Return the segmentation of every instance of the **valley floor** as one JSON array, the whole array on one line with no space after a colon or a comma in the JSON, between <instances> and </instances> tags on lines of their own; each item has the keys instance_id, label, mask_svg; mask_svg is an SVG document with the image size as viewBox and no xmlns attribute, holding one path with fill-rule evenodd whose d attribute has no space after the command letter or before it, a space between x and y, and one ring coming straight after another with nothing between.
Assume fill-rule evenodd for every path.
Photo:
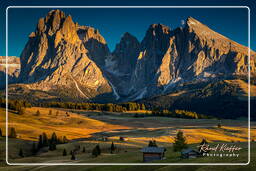
<instances>
[{"instance_id":1,"label":"valley floor","mask_svg":"<svg viewBox=\"0 0 256 171\"><path fill-rule=\"evenodd\" d=\"M8 144L9 162L14 163L40 163L44 162L59 163L71 163L69 152L78 145L86 148L85 152L80 151L76 156L78 159L72 162L77 163L142 163L142 154L139 149L148 145L149 140L155 139L158 146L167 148L166 160L156 161L158 163L189 163L194 162L198 163L213 162L246 163L248 156L248 148L247 140L248 132L246 120L221 120L222 127L218 129L217 125L220 121L212 119L182 119L176 118L147 116L141 117L134 117L134 113L116 113L93 111L88 111L32 107L34 108L27 108L25 114L19 115L10 110L8 115L9 127L14 127L18 135L18 139L9 138ZM240 156L236 158L207 157L191 159L180 159L180 152L173 152L172 145L175 136L178 130L182 130L190 147L196 149L199 143L204 138L212 144L223 143L234 144L242 147ZM212 166L154 166L150 167L146 166L72 166L65 167L61 166L6 166L4 157L5 151L5 138L0 136L1 160L2 169L21 170L68 170L72 169L91 170L133 170L139 168L142 170L169 170L173 168L177 169L204 170L212 169ZM57 151L48 151L48 149L44 149L40 151L35 155L30 154L33 141L37 141L39 135L44 132L49 136L54 132L59 136L66 136L70 141L69 143L57 145ZM5 109L0 108L0 127L5 136ZM97 143L100 145L103 154L95 158L91 156L91 152ZM251 135L252 139L256 139L256 125L253 121L251 124ZM110 154L109 148L113 141L117 149L114 154ZM25 157L21 158L18 154L22 147ZM255 147L255 142L252 142L252 154L256 154ZM68 156L62 156L63 149L67 149ZM221 169L229 170L230 168L226 166L220 166ZM248 170L251 170L251 165L244 167ZM106 142L103 137L109 137ZM242 165L235 168L241 169ZM121 136L125 140L120 140ZM40 115L36 114L38 110Z\"/></svg>"}]
</instances>

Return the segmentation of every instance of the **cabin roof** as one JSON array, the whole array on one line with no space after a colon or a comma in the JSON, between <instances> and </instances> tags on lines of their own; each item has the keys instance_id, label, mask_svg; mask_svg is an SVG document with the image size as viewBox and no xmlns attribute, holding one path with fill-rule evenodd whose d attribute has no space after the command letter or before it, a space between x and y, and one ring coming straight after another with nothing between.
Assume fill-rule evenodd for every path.
<instances>
[{"instance_id":1,"label":"cabin roof","mask_svg":"<svg viewBox=\"0 0 256 171\"><path fill-rule=\"evenodd\" d=\"M164 147L146 147L142 149L141 148L141 152L146 153L162 153L166 150L165 149Z\"/></svg>"},{"instance_id":2,"label":"cabin roof","mask_svg":"<svg viewBox=\"0 0 256 171\"><path fill-rule=\"evenodd\" d=\"M185 149L180 152L183 154L184 154L192 152L198 153L198 151L190 148L186 149Z\"/></svg>"}]
</instances>

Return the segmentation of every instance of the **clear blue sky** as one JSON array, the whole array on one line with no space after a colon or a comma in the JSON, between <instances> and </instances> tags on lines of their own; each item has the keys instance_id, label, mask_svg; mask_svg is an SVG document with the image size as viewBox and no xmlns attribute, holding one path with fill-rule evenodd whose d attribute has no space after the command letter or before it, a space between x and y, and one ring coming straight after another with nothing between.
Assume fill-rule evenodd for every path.
<instances>
[{"instance_id":1,"label":"clear blue sky","mask_svg":"<svg viewBox=\"0 0 256 171\"><path fill-rule=\"evenodd\" d=\"M247 33L248 28L247 25L248 20L247 13L247 9L204 9L200 8L194 9L63 9L59 8L67 14L71 15L74 22L77 22L81 25L91 26L98 29L107 41L110 50L113 50L124 32L128 32L137 37L140 42L143 38L149 25L155 23L162 23L174 29L180 26L182 20L186 20L187 16L192 16L201 22L207 25L214 30L241 44L247 46L247 40L248 42ZM19 56L28 39L28 35L35 29L38 19L45 16L50 9L44 9L9 9L9 16L8 20L9 24L9 48L8 55L13 56ZM4 46L1 46L0 55L5 55ZM255 44L251 43L251 48L255 50L256 49ZM89 4L92 5L114 5L112 4L105 4ZM157 5L156 4L149 4L134 4L137 5ZM65 4L55 3L49 5L63 5ZM116 5L132 5L130 4L114 4ZM4 36L0 38L4 43ZM4 25L3 21L0 21L0 24ZM28 2L30 0L24 0L24 2ZM22 6L27 4L18 4ZM39 4L30 4L34 6ZM164 4L168 6L173 4ZM16 4L8 4L12 6ZM80 5L86 5L85 3Z\"/></svg>"}]
</instances>

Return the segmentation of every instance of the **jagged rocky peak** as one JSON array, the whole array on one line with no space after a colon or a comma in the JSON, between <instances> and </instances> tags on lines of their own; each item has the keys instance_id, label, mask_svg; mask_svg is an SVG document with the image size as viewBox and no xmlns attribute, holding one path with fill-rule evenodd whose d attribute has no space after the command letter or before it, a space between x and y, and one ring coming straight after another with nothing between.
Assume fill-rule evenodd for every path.
<instances>
[{"instance_id":1,"label":"jagged rocky peak","mask_svg":"<svg viewBox=\"0 0 256 171\"><path fill-rule=\"evenodd\" d=\"M46 17L42 18L39 19L37 26L36 33L41 33L46 32L50 35L54 34L60 27L66 17L64 12L57 9L58 10L53 10L48 13Z\"/></svg>"},{"instance_id":2,"label":"jagged rocky peak","mask_svg":"<svg viewBox=\"0 0 256 171\"><path fill-rule=\"evenodd\" d=\"M134 50L137 51L139 50L140 43L135 36L131 35L131 34L127 32L125 33L124 33L120 41L116 46L115 50L114 50L113 54L118 54L116 53L120 54L120 53L124 54L130 52L131 49L133 51L131 52L132 54ZM129 55L127 56L132 56L130 55Z\"/></svg>"},{"instance_id":3,"label":"jagged rocky peak","mask_svg":"<svg viewBox=\"0 0 256 171\"><path fill-rule=\"evenodd\" d=\"M21 72L19 78L20 82L29 84L30 89L37 89L47 91L52 91L57 88L59 92L62 89L67 90L72 89L75 96L87 98L93 98L100 94L103 94L107 92L111 94L111 88L106 79L105 79L101 70L98 66L96 59L100 59L104 60L105 52L108 50L106 45L97 41L96 39L91 40L91 38L87 39L89 37L96 37L100 34L92 28L79 26L77 23L74 23L70 15L66 16L61 10L54 10L49 12L45 18L40 18L35 32L31 34L29 39L21 55ZM78 36L78 31L86 28L87 32L83 39Z\"/></svg>"},{"instance_id":4,"label":"jagged rocky peak","mask_svg":"<svg viewBox=\"0 0 256 171\"><path fill-rule=\"evenodd\" d=\"M104 66L106 57L109 56L110 52L106 42L104 38L100 33L99 30L92 27L86 26L81 26L77 25L77 33L80 39L83 43L85 47L89 52L89 57L99 66Z\"/></svg>"},{"instance_id":5,"label":"jagged rocky peak","mask_svg":"<svg viewBox=\"0 0 256 171\"><path fill-rule=\"evenodd\" d=\"M79 38L85 42L89 41L91 39L97 40L99 42L103 44L106 44L106 42L104 38L100 33L99 30L92 27L86 26L78 26L77 29L77 31Z\"/></svg>"},{"instance_id":6,"label":"jagged rocky peak","mask_svg":"<svg viewBox=\"0 0 256 171\"><path fill-rule=\"evenodd\" d=\"M141 46L142 46L142 50L147 48L150 49L158 51L159 54L159 51L165 51L167 47L166 44L168 44L169 39L171 31L169 27L162 24L152 24L148 29L144 38L142 41Z\"/></svg>"},{"instance_id":7,"label":"jagged rocky peak","mask_svg":"<svg viewBox=\"0 0 256 171\"><path fill-rule=\"evenodd\" d=\"M131 34L127 32L125 33L124 33L120 41L116 46L116 47L112 54L117 66L118 71L122 73L127 74L130 76L134 69L136 64L137 58L139 54L140 48L140 43L135 36L131 35Z\"/></svg>"}]
</instances>

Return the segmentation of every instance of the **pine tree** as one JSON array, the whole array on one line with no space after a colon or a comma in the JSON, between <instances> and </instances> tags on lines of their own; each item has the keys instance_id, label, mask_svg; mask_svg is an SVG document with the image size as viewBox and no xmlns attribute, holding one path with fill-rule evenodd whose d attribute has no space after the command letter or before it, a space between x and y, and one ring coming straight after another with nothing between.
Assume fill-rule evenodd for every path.
<instances>
[{"instance_id":1,"label":"pine tree","mask_svg":"<svg viewBox=\"0 0 256 171\"><path fill-rule=\"evenodd\" d=\"M114 143L112 142L110 149L111 155L115 149Z\"/></svg>"},{"instance_id":2,"label":"pine tree","mask_svg":"<svg viewBox=\"0 0 256 171\"><path fill-rule=\"evenodd\" d=\"M39 149L41 149L43 146L43 139L42 135L39 135L38 148Z\"/></svg>"},{"instance_id":3,"label":"pine tree","mask_svg":"<svg viewBox=\"0 0 256 171\"><path fill-rule=\"evenodd\" d=\"M56 150L56 146L55 142L51 142L49 145L49 150L52 151Z\"/></svg>"},{"instance_id":4,"label":"pine tree","mask_svg":"<svg viewBox=\"0 0 256 171\"><path fill-rule=\"evenodd\" d=\"M51 138L51 142L57 143L58 139L56 133L54 131Z\"/></svg>"},{"instance_id":5,"label":"pine tree","mask_svg":"<svg viewBox=\"0 0 256 171\"><path fill-rule=\"evenodd\" d=\"M35 115L37 116L40 116L40 111L38 109Z\"/></svg>"},{"instance_id":6,"label":"pine tree","mask_svg":"<svg viewBox=\"0 0 256 171\"><path fill-rule=\"evenodd\" d=\"M65 148L63 151L63 156L67 156L67 153Z\"/></svg>"},{"instance_id":7,"label":"pine tree","mask_svg":"<svg viewBox=\"0 0 256 171\"><path fill-rule=\"evenodd\" d=\"M68 140L65 135L63 138L63 143L68 143Z\"/></svg>"},{"instance_id":8,"label":"pine tree","mask_svg":"<svg viewBox=\"0 0 256 171\"><path fill-rule=\"evenodd\" d=\"M36 143L34 141L33 143L31 152L34 154L37 152Z\"/></svg>"},{"instance_id":9,"label":"pine tree","mask_svg":"<svg viewBox=\"0 0 256 171\"><path fill-rule=\"evenodd\" d=\"M20 148L19 152L19 156L22 157L24 157L23 152L24 151Z\"/></svg>"},{"instance_id":10,"label":"pine tree","mask_svg":"<svg viewBox=\"0 0 256 171\"><path fill-rule=\"evenodd\" d=\"M92 155L96 157L101 154L101 150L99 145L96 145L94 149L92 151Z\"/></svg>"},{"instance_id":11,"label":"pine tree","mask_svg":"<svg viewBox=\"0 0 256 171\"><path fill-rule=\"evenodd\" d=\"M157 147L156 141L154 140L151 141L150 139L148 146L149 147Z\"/></svg>"},{"instance_id":12,"label":"pine tree","mask_svg":"<svg viewBox=\"0 0 256 171\"><path fill-rule=\"evenodd\" d=\"M9 137L12 138L16 138L17 136L15 129L15 128L12 127L10 131L10 133Z\"/></svg>"},{"instance_id":13,"label":"pine tree","mask_svg":"<svg viewBox=\"0 0 256 171\"><path fill-rule=\"evenodd\" d=\"M0 129L0 137L2 137L3 136L1 127Z\"/></svg>"},{"instance_id":14,"label":"pine tree","mask_svg":"<svg viewBox=\"0 0 256 171\"><path fill-rule=\"evenodd\" d=\"M99 156L101 154L101 150L99 145L96 146L98 153Z\"/></svg>"},{"instance_id":15,"label":"pine tree","mask_svg":"<svg viewBox=\"0 0 256 171\"><path fill-rule=\"evenodd\" d=\"M180 151L185 148L187 147L186 140L184 136L183 137L183 133L182 131L178 131L177 135L176 135L174 144L173 145L173 149L176 153L176 151Z\"/></svg>"},{"instance_id":16,"label":"pine tree","mask_svg":"<svg viewBox=\"0 0 256 171\"><path fill-rule=\"evenodd\" d=\"M71 155L71 160L76 160L75 153L73 151Z\"/></svg>"},{"instance_id":17,"label":"pine tree","mask_svg":"<svg viewBox=\"0 0 256 171\"><path fill-rule=\"evenodd\" d=\"M82 152L85 153L85 148L84 146Z\"/></svg>"},{"instance_id":18,"label":"pine tree","mask_svg":"<svg viewBox=\"0 0 256 171\"><path fill-rule=\"evenodd\" d=\"M48 139L47 134L43 132L42 137L42 144L44 147L48 146Z\"/></svg>"}]
</instances>

